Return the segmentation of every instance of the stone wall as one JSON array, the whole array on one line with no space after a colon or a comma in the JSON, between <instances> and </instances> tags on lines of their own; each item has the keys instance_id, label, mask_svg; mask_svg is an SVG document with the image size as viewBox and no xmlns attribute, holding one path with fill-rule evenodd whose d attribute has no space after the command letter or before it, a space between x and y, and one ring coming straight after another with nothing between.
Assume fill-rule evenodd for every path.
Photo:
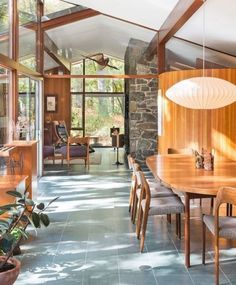
<instances>
[{"instance_id":1,"label":"stone wall","mask_svg":"<svg viewBox=\"0 0 236 285\"><path fill-rule=\"evenodd\" d=\"M127 150L128 153L134 154L139 161L145 161L146 157L156 153L157 147L157 98L158 84L157 79L128 79L125 84L126 102L126 122L125 131ZM145 51L148 45L147 43L135 39L131 39L125 55L125 70L126 74L144 74L157 73L157 61L156 57L150 62L145 59Z\"/></svg>"}]
</instances>

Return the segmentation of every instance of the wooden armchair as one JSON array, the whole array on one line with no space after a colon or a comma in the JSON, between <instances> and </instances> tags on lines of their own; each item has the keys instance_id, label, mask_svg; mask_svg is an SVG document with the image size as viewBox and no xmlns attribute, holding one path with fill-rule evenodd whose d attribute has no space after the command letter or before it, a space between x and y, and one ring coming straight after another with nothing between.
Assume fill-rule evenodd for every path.
<instances>
[{"instance_id":1,"label":"wooden armchair","mask_svg":"<svg viewBox=\"0 0 236 285\"><path fill-rule=\"evenodd\" d=\"M70 136L67 141L67 145L61 147L60 151L63 156L67 161L68 168L70 165L70 161L73 159L83 159L85 162L85 166L88 166L89 168L89 137L74 137Z\"/></svg>"},{"instance_id":2,"label":"wooden armchair","mask_svg":"<svg viewBox=\"0 0 236 285\"><path fill-rule=\"evenodd\" d=\"M219 285L219 272L220 274L219 265L219 238L230 239L236 239L236 217L226 217L220 216L220 205L229 203L236 206L236 188L228 187L223 187L218 190L215 204L214 215L209 215L203 214L202 221L202 263L205 264L205 255L206 233L206 227L213 234L214 238L215 265L214 269L215 273L215 285Z\"/></svg>"}]
</instances>

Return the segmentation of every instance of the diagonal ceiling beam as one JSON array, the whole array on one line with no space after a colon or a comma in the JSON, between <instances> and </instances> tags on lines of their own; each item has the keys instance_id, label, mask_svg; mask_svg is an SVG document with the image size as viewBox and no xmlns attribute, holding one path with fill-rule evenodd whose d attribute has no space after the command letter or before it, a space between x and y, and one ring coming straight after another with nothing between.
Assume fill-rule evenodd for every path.
<instances>
[{"instance_id":1,"label":"diagonal ceiling beam","mask_svg":"<svg viewBox=\"0 0 236 285\"><path fill-rule=\"evenodd\" d=\"M48 33L44 33L44 50L49 56L53 58L53 60L57 62L60 66L62 66L67 69L66 70L70 71L71 66L69 60L67 60L67 58L62 55L60 55L58 54L58 50L59 50L57 46L47 34Z\"/></svg>"},{"instance_id":2,"label":"diagonal ceiling beam","mask_svg":"<svg viewBox=\"0 0 236 285\"><path fill-rule=\"evenodd\" d=\"M49 20L44 22L42 22L42 29L45 30L51 29L60 26L64 25L77 21L92 17L99 15L100 15L100 12L90 9L85 9L71 14L58 17L54 19Z\"/></svg>"},{"instance_id":3,"label":"diagonal ceiling beam","mask_svg":"<svg viewBox=\"0 0 236 285\"><path fill-rule=\"evenodd\" d=\"M176 5L163 24L160 28L159 31L154 37L150 43L146 51L147 59L151 59L154 55L155 54L157 54L157 46L160 45L165 45L165 44L187 21L203 4L205 0L180 0Z\"/></svg>"}]
</instances>

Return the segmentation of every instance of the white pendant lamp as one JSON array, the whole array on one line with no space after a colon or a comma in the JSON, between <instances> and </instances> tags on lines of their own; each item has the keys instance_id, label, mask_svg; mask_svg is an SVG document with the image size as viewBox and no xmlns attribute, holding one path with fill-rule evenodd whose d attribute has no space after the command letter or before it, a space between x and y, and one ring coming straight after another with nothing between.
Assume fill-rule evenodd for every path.
<instances>
[{"instance_id":1,"label":"white pendant lamp","mask_svg":"<svg viewBox=\"0 0 236 285\"><path fill-rule=\"evenodd\" d=\"M183 80L175 84L166 91L166 96L172 101L178 104L187 108L196 109L214 109L223 107L232 103L236 101L236 85L228 81L219 78L213 77L204 77L205 61L205 1L203 7L203 73L202 77L195 77Z\"/></svg>"},{"instance_id":2,"label":"white pendant lamp","mask_svg":"<svg viewBox=\"0 0 236 285\"><path fill-rule=\"evenodd\" d=\"M236 86L232 83L228 81L219 78L213 77L193 77L179 82L175 84L167 90L166 95L170 100L178 104L187 108L196 109L214 109L223 107L232 103L236 101Z\"/></svg>"}]
</instances>

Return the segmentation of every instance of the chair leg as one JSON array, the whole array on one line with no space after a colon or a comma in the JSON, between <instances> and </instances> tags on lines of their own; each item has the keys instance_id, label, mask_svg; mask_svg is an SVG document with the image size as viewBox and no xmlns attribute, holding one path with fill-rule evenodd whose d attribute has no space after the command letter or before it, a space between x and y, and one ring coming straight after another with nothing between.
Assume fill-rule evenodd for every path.
<instances>
[{"instance_id":1,"label":"chair leg","mask_svg":"<svg viewBox=\"0 0 236 285\"><path fill-rule=\"evenodd\" d=\"M206 265L205 264L205 251L206 235L206 226L204 222L202 220L202 264Z\"/></svg>"},{"instance_id":2,"label":"chair leg","mask_svg":"<svg viewBox=\"0 0 236 285\"><path fill-rule=\"evenodd\" d=\"M214 198L211 198L211 208L215 207L214 206Z\"/></svg>"},{"instance_id":3,"label":"chair leg","mask_svg":"<svg viewBox=\"0 0 236 285\"><path fill-rule=\"evenodd\" d=\"M137 209L138 201L136 194L134 198L133 196L133 204L131 210L131 219L133 223L134 225L135 223L137 213Z\"/></svg>"},{"instance_id":4,"label":"chair leg","mask_svg":"<svg viewBox=\"0 0 236 285\"><path fill-rule=\"evenodd\" d=\"M219 239L217 233L215 236L215 285L219 285Z\"/></svg>"},{"instance_id":5,"label":"chair leg","mask_svg":"<svg viewBox=\"0 0 236 285\"><path fill-rule=\"evenodd\" d=\"M149 208L147 211L146 207L143 215L143 219L141 233L140 249L141 253L143 251L145 238L147 225L148 218L148 214Z\"/></svg>"},{"instance_id":6,"label":"chair leg","mask_svg":"<svg viewBox=\"0 0 236 285\"><path fill-rule=\"evenodd\" d=\"M131 212L131 206L133 202L132 199L133 201L132 197L133 199L133 187L132 185L130 191L129 204L129 212ZM132 181L132 183L133 183L133 182Z\"/></svg>"},{"instance_id":7,"label":"chair leg","mask_svg":"<svg viewBox=\"0 0 236 285\"><path fill-rule=\"evenodd\" d=\"M171 223L171 214L167 214L167 219L168 223L172 224Z\"/></svg>"},{"instance_id":8,"label":"chair leg","mask_svg":"<svg viewBox=\"0 0 236 285\"><path fill-rule=\"evenodd\" d=\"M181 214L176 214L176 234L179 239L181 239Z\"/></svg>"},{"instance_id":9,"label":"chair leg","mask_svg":"<svg viewBox=\"0 0 236 285\"><path fill-rule=\"evenodd\" d=\"M136 228L136 235L138 239L140 238L140 234L142 223L143 217L143 213L142 206L138 213L138 216Z\"/></svg>"}]
</instances>

